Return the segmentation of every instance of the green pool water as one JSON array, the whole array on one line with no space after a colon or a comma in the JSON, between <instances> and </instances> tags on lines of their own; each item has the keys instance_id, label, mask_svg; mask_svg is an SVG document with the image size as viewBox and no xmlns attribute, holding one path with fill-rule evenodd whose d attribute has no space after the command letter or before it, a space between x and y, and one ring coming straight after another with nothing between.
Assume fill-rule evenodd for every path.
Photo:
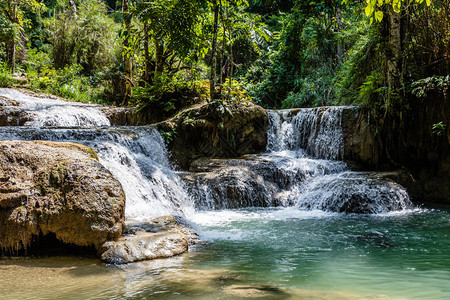
<instances>
[{"instance_id":1,"label":"green pool water","mask_svg":"<svg viewBox=\"0 0 450 300\"><path fill-rule=\"evenodd\" d=\"M0 285L2 289L0 299L249 299L450 299L450 210L446 208L422 209L406 212L372 216L347 215L318 212L303 212L293 208L283 209L258 209L236 210L197 213L192 220L205 242L191 247L190 253L169 259L119 266L103 265L93 258L59 257L0 260Z\"/></svg>"}]
</instances>

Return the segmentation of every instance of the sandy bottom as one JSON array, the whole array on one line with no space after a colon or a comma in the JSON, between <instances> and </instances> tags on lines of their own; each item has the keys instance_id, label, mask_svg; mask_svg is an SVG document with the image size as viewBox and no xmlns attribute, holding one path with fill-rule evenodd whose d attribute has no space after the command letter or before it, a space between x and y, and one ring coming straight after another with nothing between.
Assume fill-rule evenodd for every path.
<instances>
[{"instance_id":1,"label":"sandy bottom","mask_svg":"<svg viewBox=\"0 0 450 300\"><path fill-rule=\"evenodd\" d=\"M0 260L0 284L2 291L0 298L5 299L77 299L84 298L95 299L147 298L156 299L305 299L309 300L330 299L342 300L349 299L386 300L391 298L382 295L360 296L339 291L333 292L282 288L265 284L261 284L246 282L242 275L226 269L214 269L210 270L188 269L183 267L185 261L189 258L190 254L166 260L157 260L118 267L104 265L93 259L63 257L34 259Z\"/></svg>"}]
</instances>

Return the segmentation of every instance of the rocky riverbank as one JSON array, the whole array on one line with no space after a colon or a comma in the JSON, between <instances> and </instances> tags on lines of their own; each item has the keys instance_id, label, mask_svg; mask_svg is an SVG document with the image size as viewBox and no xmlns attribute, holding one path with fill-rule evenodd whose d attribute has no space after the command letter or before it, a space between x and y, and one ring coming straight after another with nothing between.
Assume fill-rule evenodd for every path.
<instances>
[{"instance_id":1,"label":"rocky riverbank","mask_svg":"<svg viewBox=\"0 0 450 300\"><path fill-rule=\"evenodd\" d=\"M96 154L92 149L78 144L37 141L33 142L17 141L1 141L0 146L0 167L1 171L0 190L0 247L4 252L20 250L31 245L34 238L54 234L57 240L67 244L73 244L79 246L93 246L98 247L107 240L116 239L122 234L124 219L125 197L120 184L98 161Z\"/></svg>"},{"instance_id":2,"label":"rocky riverbank","mask_svg":"<svg viewBox=\"0 0 450 300\"><path fill-rule=\"evenodd\" d=\"M249 207L266 207L298 205L303 208L348 213L379 213L409 207L409 199L397 182L405 186L415 201L436 200L445 203L449 201L447 137L446 132L436 136L424 129L417 136L407 135L407 143L398 146L404 153L394 155L389 141L400 141L382 130L378 133L376 124L367 113L356 107L301 109L288 110L281 113L268 111L287 120L279 120L280 132L272 132L278 140L285 140L279 149L268 142L268 127L275 130L266 110L252 103L229 103L216 101L197 103L165 121L154 124L166 141L172 160L185 171L183 178L198 209L223 209ZM95 152L88 147L73 143L5 141L0 144L2 151L0 155L0 226L5 229L0 234L0 247L3 253L9 253L32 246L34 241L51 236L63 244L95 247L103 262L124 263L171 256L186 252L191 241L189 232L180 227L175 219L169 217L124 225L125 196L120 183L99 162ZM108 121L113 125L147 125L153 118L140 116L136 109L74 104L76 114L69 119L77 124L63 123L72 133L60 131L58 138L89 138L92 146L102 133L97 127L108 127ZM49 116L50 123L37 122L40 109L31 112L20 106L20 101L3 96L0 100L0 126L37 126L52 131L60 119ZM110 151L107 155L116 155L109 162L131 167L130 154L120 147L137 147L152 148L156 144L147 140L133 145L132 140L143 138L138 134L125 138L118 134L113 138L115 147L96 145L94 149ZM154 131L160 142L160 152L143 151L160 162L169 169L168 154L160 135ZM146 161L143 166L157 186L164 186L178 174L168 174L167 181L160 181L154 165ZM354 170L375 170L392 171L396 172L354 174ZM274 152L297 150L301 154L278 155ZM315 195L326 187L332 193ZM421 138L429 140L430 146L417 141ZM421 157L417 166L410 160L415 157ZM344 162L332 159L345 160L352 170L346 169ZM437 116L427 120L428 124L437 121ZM57 108L66 107L58 99ZM38 105L39 101L31 99L32 105ZM178 204L187 197L177 197ZM95 127L87 132L83 126ZM4 139L10 139L11 133L4 135ZM93 116L95 122L84 119ZM321 184L321 176L328 181ZM418 150L411 154L406 149ZM46 105L50 105L51 99L46 99ZM434 162L426 167L425 161ZM314 158L327 158L323 162ZM162 195L172 196L171 191ZM39 137L48 137L43 132ZM430 145L438 147L433 151ZM404 124L398 128L405 130Z\"/></svg>"}]
</instances>

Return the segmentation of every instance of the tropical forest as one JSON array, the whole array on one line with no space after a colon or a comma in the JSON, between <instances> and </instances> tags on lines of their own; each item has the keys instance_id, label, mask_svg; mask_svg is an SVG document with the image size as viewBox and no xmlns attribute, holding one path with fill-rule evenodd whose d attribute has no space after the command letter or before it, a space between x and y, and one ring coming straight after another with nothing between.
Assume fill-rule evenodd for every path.
<instances>
[{"instance_id":1,"label":"tropical forest","mask_svg":"<svg viewBox=\"0 0 450 300\"><path fill-rule=\"evenodd\" d=\"M15 0L0 0L0 285L0 299L234 299L439 300L450 298L450 0Z\"/></svg>"}]
</instances>

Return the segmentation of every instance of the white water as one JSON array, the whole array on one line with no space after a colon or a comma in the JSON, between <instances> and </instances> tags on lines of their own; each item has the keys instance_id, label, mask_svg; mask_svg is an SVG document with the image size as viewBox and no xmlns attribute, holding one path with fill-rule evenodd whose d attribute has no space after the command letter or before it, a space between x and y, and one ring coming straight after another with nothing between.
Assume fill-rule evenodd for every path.
<instances>
[{"instance_id":1,"label":"white water","mask_svg":"<svg viewBox=\"0 0 450 300\"><path fill-rule=\"evenodd\" d=\"M330 107L328 108L302 109L295 113L289 110L275 111L269 111L269 125L267 150L271 156L283 155L299 162L309 159L304 156L305 152L314 157L324 159L319 166L330 169L327 173L315 171L304 183L303 189L295 195L295 206L303 210L320 210L338 212L348 211L349 207L352 212L378 213L387 213L393 211L401 211L411 209L412 205L407 192L402 186L372 173L356 172L349 171L343 164L336 168L336 159L342 159L344 155L344 141L342 127L342 119L343 111L347 107ZM304 168L300 162L294 168Z\"/></svg>"},{"instance_id":2,"label":"white water","mask_svg":"<svg viewBox=\"0 0 450 300\"><path fill-rule=\"evenodd\" d=\"M98 110L99 105L85 104L77 102L71 102L65 101L55 98L38 97L27 94L14 89L0 89L0 95L17 101L20 107L29 113L31 120L26 123L25 126L42 127L94 127L109 126L110 122L103 113Z\"/></svg>"},{"instance_id":3,"label":"white water","mask_svg":"<svg viewBox=\"0 0 450 300\"><path fill-rule=\"evenodd\" d=\"M91 147L97 152L101 164L105 167L119 180L126 194L126 218L140 220L165 215L177 215L186 216L191 214L193 210L192 201L187 193L182 180L172 169L168 158L169 156L164 141L161 136L156 130L149 127L91 128L109 126L109 121L96 105L92 105L68 102L57 99L34 97L12 89L0 89L0 95L16 100L22 109L33 116L27 127L0 127L0 140L44 140L74 142L80 143Z\"/></svg>"},{"instance_id":4,"label":"white water","mask_svg":"<svg viewBox=\"0 0 450 300\"><path fill-rule=\"evenodd\" d=\"M81 143L91 147L97 152L101 163L118 179L123 187L127 197L126 218L141 219L164 215L179 215L195 219L194 200L198 209L203 210L257 206L269 207L273 206L294 207L298 210L336 212L351 211L370 213L384 213L409 209L412 205L404 188L397 184L365 173L350 172L341 160L344 153L344 141L341 123L344 107L336 107L294 110L269 111L269 120L267 153L245 160L227 163L226 167L218 170L213 181L210 175L197 178L189 193L182 179L172 170L168 153L163 140L157 131L149 127L97 128L108 127L109 123L104 114L94 105L67 102L57 99L34 97L12 89L0 89L0 95L17 100L21 108L33 116L28 127L17 128L11 127L0 128L0 140L36 140L69 141Z\"/></svg>"},{"instance_id":5,"label":"white water","mask_svg":"<svg viewBox=\"0 0 450 300\"><path fill-rule=\"evenodd\" d=\"M308 154L314 157L326 159L343 159L344 151L343 133L341 124L342 120L342 114L344 107L330 107L326 108L311 108L301 109L297 112L293 110L268 111L269 119L268 141L267 150L270 152L276 152L286 150L298 150L303 149Z\"/></svg>"},{"instance_id":6,"label":"white water","mask_svg":"<svg viewBox=\"0 0 450 300\"><path fill-rule=\"evenodd\" d=\"M193 212L193 205L181 179L171 168L163 139L155 129L145 130L134 128L139 135L138 139L119 142L96 142L87 144L96 150L101 164L107 168L121 183L126 195L126 217L133 219L142 220L147 218L168 215L188 216Z\"/></svg>"}]
</instances>

